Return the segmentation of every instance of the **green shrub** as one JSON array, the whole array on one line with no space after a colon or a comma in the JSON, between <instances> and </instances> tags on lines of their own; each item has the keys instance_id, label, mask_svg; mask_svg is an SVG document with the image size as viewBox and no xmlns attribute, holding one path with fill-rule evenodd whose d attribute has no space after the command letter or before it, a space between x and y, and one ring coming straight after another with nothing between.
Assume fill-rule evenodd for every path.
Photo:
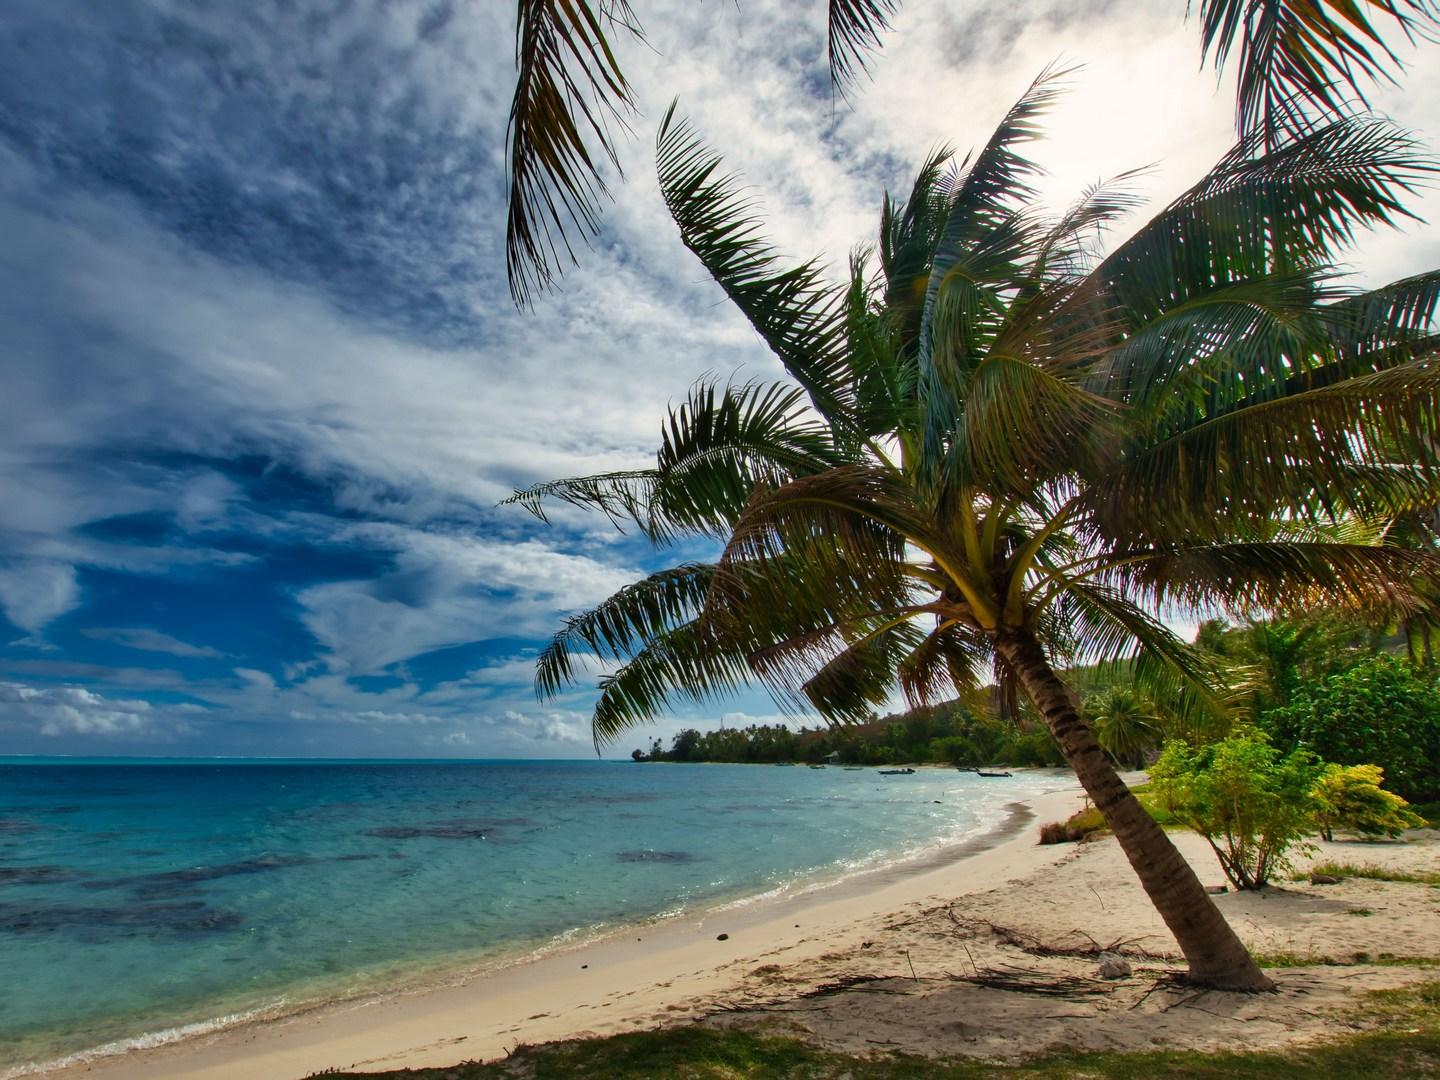
<instances>
[{"instance_id":1,"label":"green shrub","mask_svg":"<svg viewBox=\"0 0 1440 1080\"><path fill-rule=\"evenodd\" d=\"M1440 688L1400 658L1383 655L1372 657L1301 692L1290 705L1266 712L1262 719L1280 745L1306 744L1331 761L1346 765L1376 764L1383 769L1393 791L1411 801L1440 799Z\"/></svg>"},{"instance_id":2,"label":"green shrub","mask_svg":"<svg viewBox=\"0 0 1440 1080\"><path fill-rule=\"evenodd\" d=\"M1384 835L1397 836L1406 829L1425 826L1425 820L1410 810L1407 802L1398 795L1382 789L1384 774L1379 766L1366 764L1346 766L1332 763L1325 766L1312 792L1316 801L1315 821L1323 838L1331 841L1337 828L1372 836Z\"/></svg>"},{"instance_id":3,"label":"green shrub","mask_svg":"<svg viewBox=\"0 0 1440 1080\"><path fill-rule=\"evenodd\" d=\"M1287 851L1308 849L1302 838L1312 829L1316 804L1312 793L1322 767L1312 755L1301 748L1283 756L1260 730L1242 727L1226 739L1195 749L1178 740L1169 741L1151 772L1150 794L1174 819L1204 836L1213 848L1227 877L1237 889L1261 889L1275 873L1288 868Z\"/></svg>"}]
</instances>

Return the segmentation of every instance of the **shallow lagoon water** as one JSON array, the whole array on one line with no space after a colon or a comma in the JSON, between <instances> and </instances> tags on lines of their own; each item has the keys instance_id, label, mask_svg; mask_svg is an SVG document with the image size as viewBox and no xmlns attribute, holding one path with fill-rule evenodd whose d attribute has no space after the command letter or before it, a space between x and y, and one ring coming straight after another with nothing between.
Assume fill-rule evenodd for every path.
<instances>
[{"instance_id":1,"label":"shallow lagoon water","mask_svg":"<svg viewBox=\"0 0 1440 1080\"><path fill-rule=\"evenodd\" d=\"M835 877L980 835L1001 823L1007 803L1055 785L1041 774L994 781L945 769L885 778L875 771L616 762L0 761L0 1075L17 1066L259 1010L288 1009L416 980L427 972L511 956L613 926Z\"/></svg>"}]
</instances>

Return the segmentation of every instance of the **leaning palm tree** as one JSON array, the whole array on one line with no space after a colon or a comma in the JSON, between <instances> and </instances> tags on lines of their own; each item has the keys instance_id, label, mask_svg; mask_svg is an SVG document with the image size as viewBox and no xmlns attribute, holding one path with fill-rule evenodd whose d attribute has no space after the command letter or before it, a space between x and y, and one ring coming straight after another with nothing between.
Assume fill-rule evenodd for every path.
<instances>
[{"instance_id":1,"label":"leaning palm tree","mask_svg":"<svg viewBox=\"0 0 1440 1080\"><path fill-rule=\"evenodd\" d=\"M1179 853L1118 777L1058 672L1067 664L1126 659L1142 689L1199 714L1219 706L1205 662L1155 616L1175 604L1238 613L1310 602L1408 605L1416 582L1436 576L1433 554L1389 548L1349 523L1435 502L1440 479L1407 451L1436 426L1439 378L1427 332L1440 297L1440 272L1360 295L1342 295L1329 262L1361 226L1402 217L1405 189L1433 167L1407 135L1378 120L1340 119L1263 158L1246 143L1104 259L1092 253L1094 231L1136 204L1120 186L1093 189L1056 221L1043 215L1027 182L1037 169L1021 152L1058 87L1047 74L1022 97L984 148L958 165L943 151L926 162L907 201L884 201L878 247L855 254L848 284L828 285L818 262L786 267L762 236L750 204L671 106L657 137L660 185L684 240L778 358L789 379L772 385L701 385L669 416L655 467L541 484L512 497L541 516L552 499L598 510L664 544L689 535L716 538L720 556L659 571L567 621L537 662L540 695L558 693L604 664L592 726L598 746L682 700L708 702L756 679L784 703L840 723L861 718L899 693L923 705L996 678L1027 691L1203 984L1252 989L1269 985Z\"/></svg>"},{"instance_id":2,"label":"leaning palm tree","mask_svg":"<svg viewBox=\"0 0 1440 1080\"><path fill-rule=\"evenodd\" d=\"M551 285L574 257L572 240L595 235L606 193L605 168L618 168L616 135L625 131L637 107L612 39L644 40L644 32L629 0L517 0L516 81L507 134L508 203L506 252L510 291L517 306L526 307L535 292ZM1363 99L1362 80L1391 78L1401 62L1384 37L1385 23L1411 39L1438 24L1434 0L1199 0L1203 52L1221 71L1234 51L1239 53L1237 129L1242 138L1259 133L1261 146L1274 149L1282 138L1311 129L1315 115L1331 119L1347 110L1346 91ZM833 92L844 95L865 74L868 55L879 47L901 0L828 0L827 54Z\"/></svg>"}]
</instances>

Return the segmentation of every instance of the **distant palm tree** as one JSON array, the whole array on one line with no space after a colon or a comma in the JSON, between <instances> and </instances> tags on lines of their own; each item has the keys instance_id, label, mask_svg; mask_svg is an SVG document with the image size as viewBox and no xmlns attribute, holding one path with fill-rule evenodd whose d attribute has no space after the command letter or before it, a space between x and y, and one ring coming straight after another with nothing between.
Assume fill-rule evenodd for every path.
<instances>
[{"instance_id":1,"label":"distant palm tree","mask_svg":"<svg viewBox=\"0 0 1440 1080\"><path fill-rule=\"evenodd\" d=\"M616 35L644 41L643 30L629 0L517 0L517 81L508 126L507 268L512 298L521 308L529 304L536 290L548 287L574 258L573 239L587 240L596 233L606 192L604 167L617 167L616 134L627 130L636 104L611 42ZM1239 50L1237 129L1242 138L1260 132L1262 146L1274 150L1284 137L1310 130L1313 112L1331 119L1346 109L1346 89L1361 97L1360 78L1386 78L1399 63L1370 16L1389 16L1407 37L1427 31L1438 19L1432 0L1200 0L1203 51L1222 69L1234 48ZM865 73L867 53L879 47L901 0L828 0L828 58L833 90L842 95Z\"/></svg>"},{"instance_id":2,"label":"distant palm tree","mask_svg":"<svg viewBox=\"0 0 1440 1080\"><path fill-rule=\"evenodd\" d=\"M1333 285L1329 260L1358 227L1404 215L1399 196L1432 166L1407 135L1377 120L1336 120L1265 158L1247 141L1104 260L1092 257L1089 237L1136 202L1119 187L1093 189L1057 221L1044 217L1027 182L1038 170L1020 151L1058 87L1047 73L1016 104L983 150L958 165L942 150L923 167L906 202L884 202L877 254L857 252L847 286L827 285L816 261L787 268L763 239L747 200L686 124L667 112L657 143L660 185L685 242L771 348L793 383L697 386L669 418L655 468L540 484L511 498L539 514L555 498L635 524L658 544L698 533L723 541L720 559L657 572L567 622L537 662L537 690L549 696L578 680L593 655L615 667L601 677L592 727L598 746L681 698L705 703L757 678L781 701L840 722L865 719L897 689L915 706L933 702L997 676L1026 690L1203 982L1235 988L1268 985L1180 855L1115 773L1056 667L1132 655L1139 686L1196 713L1217 707L1204 660L1149 613L1177 603L1244 611L1308 602L1406 603L1414 582L1437 571L1435 556L1346 537L1347 520L1434 498L1440 479L1403 456L1440 418L1440 377L1427 331L1440 297L1440 272L1353 297Z\"/></svg>"},{"instance_id":3,"label":"distant palm tree","mask_svg":"<svg viewBox=\"0 0 1440 1080\"><path fill-rule=\"evenodd\" d=\"M1117 763L1130 768L1144 767L1146 753L1157 748L1164 736L1155 704L1130 687L1116 685L1086 701L1083 714L1101 746Z\"/></svg>"}]
</instances>

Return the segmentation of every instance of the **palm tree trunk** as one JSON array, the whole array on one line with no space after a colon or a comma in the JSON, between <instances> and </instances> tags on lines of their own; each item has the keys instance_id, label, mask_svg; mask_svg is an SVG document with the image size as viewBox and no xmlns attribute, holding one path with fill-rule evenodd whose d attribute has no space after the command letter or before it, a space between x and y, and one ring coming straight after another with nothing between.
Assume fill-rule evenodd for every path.
<instances>
[{"instance_id":1,"label":"palm tree trunk","mask_svg":"<svg viewBox=\"0 0 1440 1080\"><path fill-rule=\"evenodd\" d=\"M1000 636L995 645L1025 687L1090 798L1104 816L1153 903L1178 942L1189 965L1190 980L1219 989L1257 991L1274 989L1274 985L1261 971L1201 885L1192 868L1114 770L1098 742L1080 718L1073 696L1050 664L1039 642L1029 632L1017 631Z\"/></svg>"}]
</instances>

